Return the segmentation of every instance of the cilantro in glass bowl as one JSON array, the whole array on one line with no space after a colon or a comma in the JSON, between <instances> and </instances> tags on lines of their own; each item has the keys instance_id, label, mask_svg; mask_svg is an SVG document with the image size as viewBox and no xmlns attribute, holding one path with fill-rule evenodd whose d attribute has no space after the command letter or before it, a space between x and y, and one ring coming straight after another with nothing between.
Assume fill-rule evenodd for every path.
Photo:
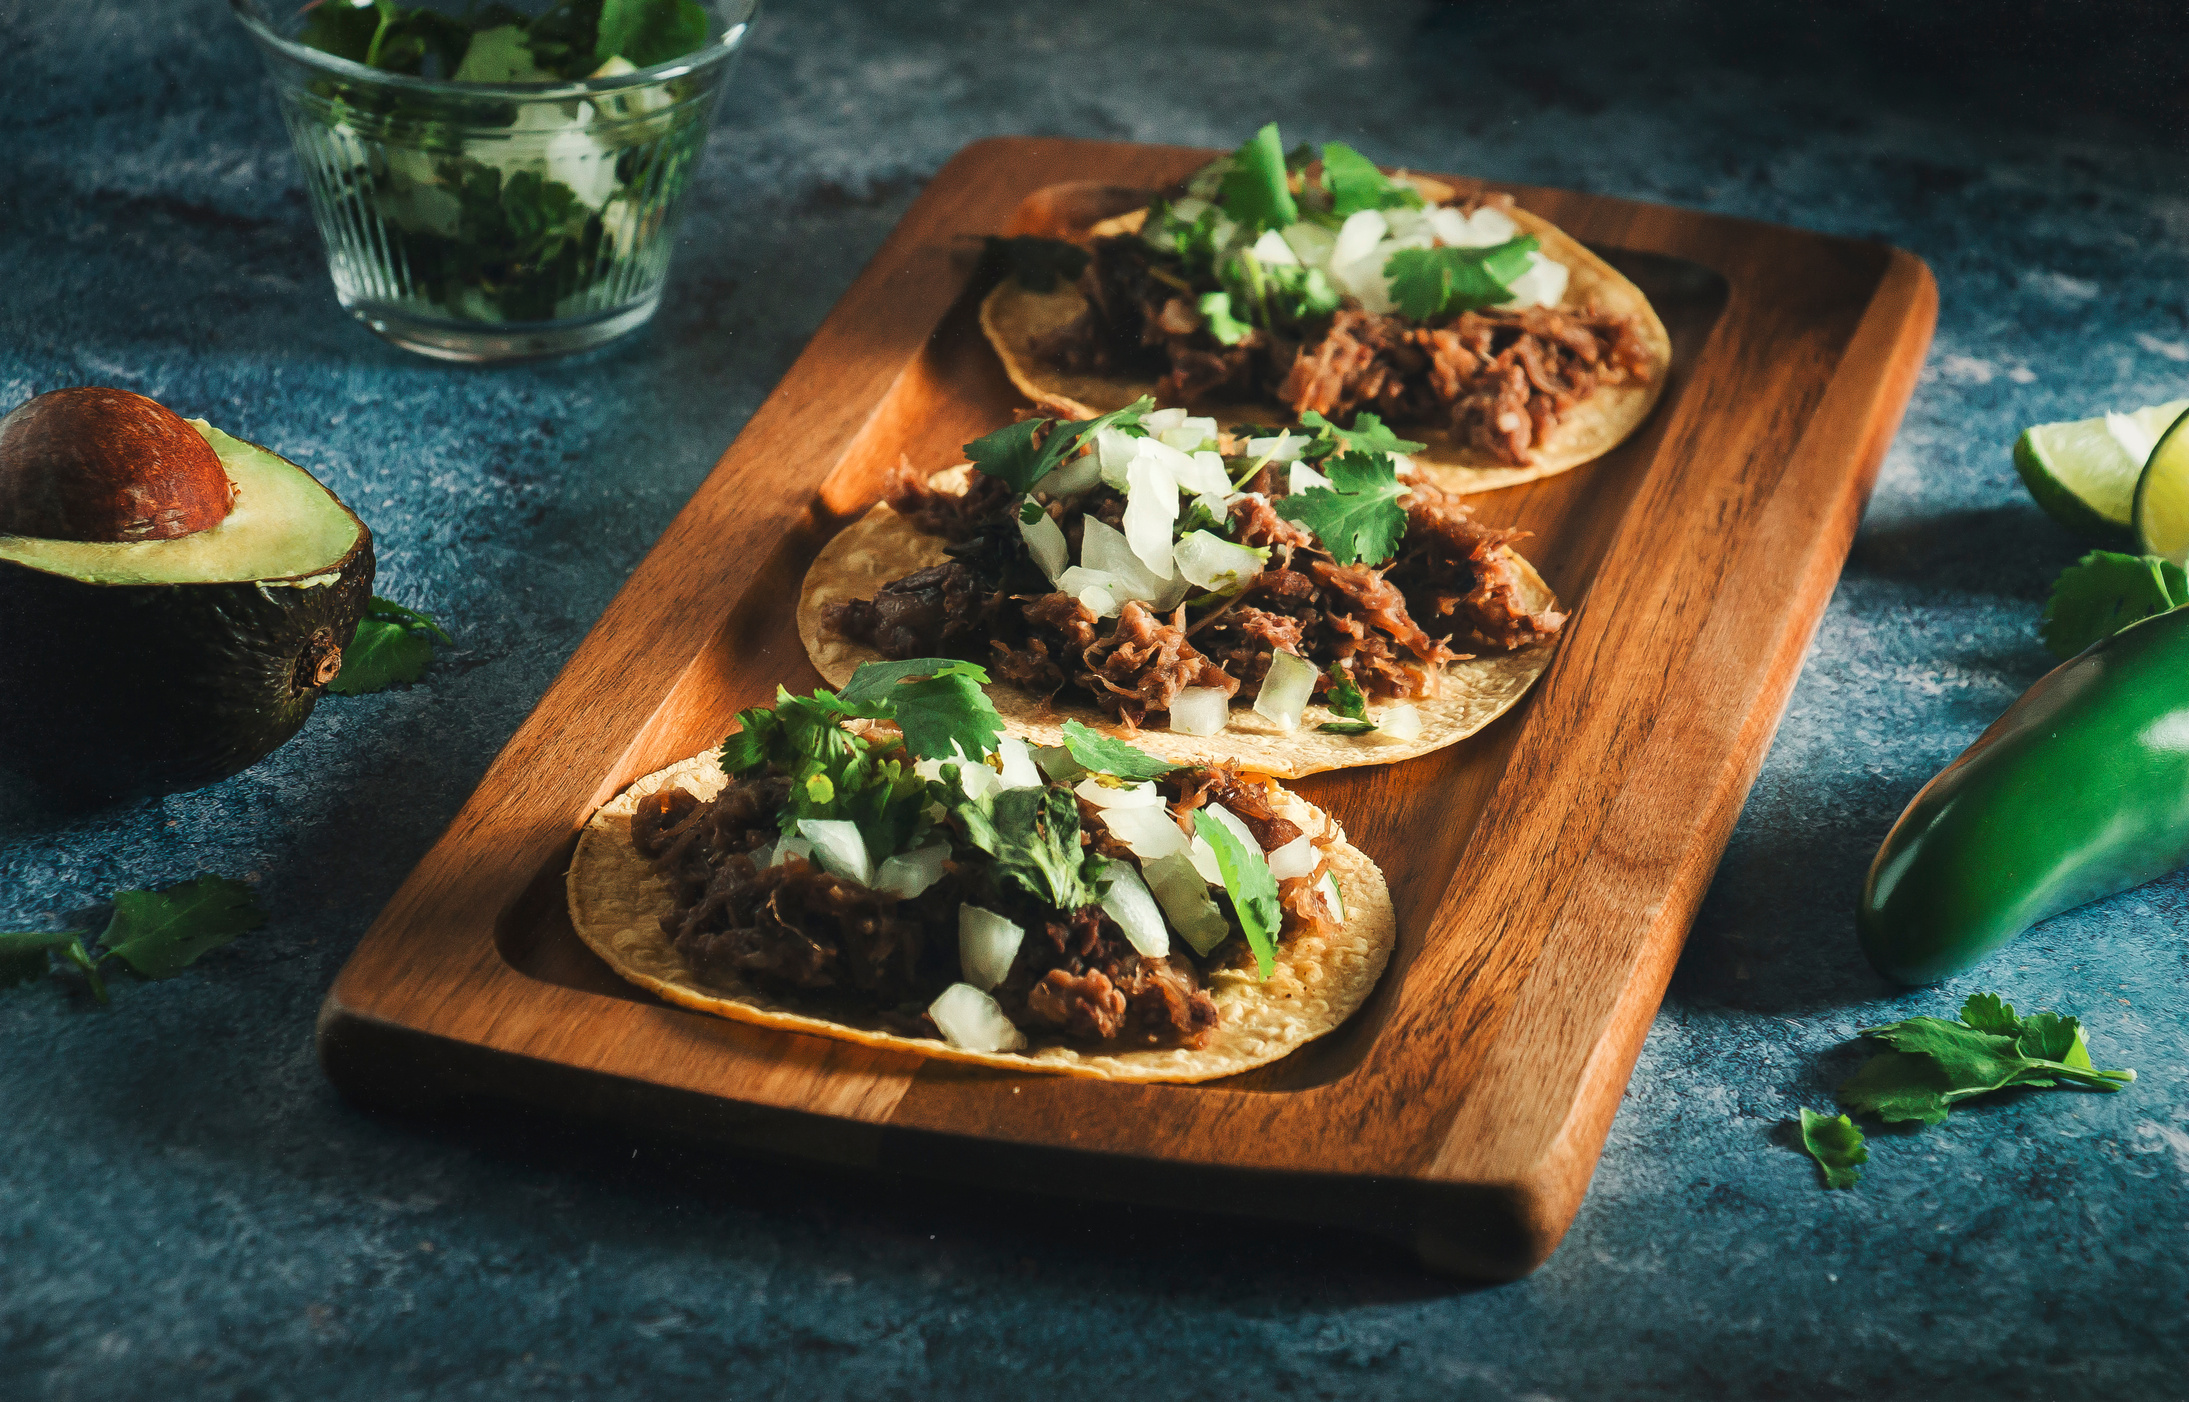
<instances>
[{"instance_id":1,"label":"cilantro in glass bowl","mask_svg":"<svg viewBox=\"0 0 2189 1402\"><path fill-rule=\"evenodd\" d=\"M305 178L341 305L385 339L431 357L477 362L560 354L601 345L644 324L659 304L678 206L699 157L716 98L748 31L757 0L533 0L532 4L317 0L279 18L262 0L230 0L268 63Z\"/></svg>"}]
</instances>

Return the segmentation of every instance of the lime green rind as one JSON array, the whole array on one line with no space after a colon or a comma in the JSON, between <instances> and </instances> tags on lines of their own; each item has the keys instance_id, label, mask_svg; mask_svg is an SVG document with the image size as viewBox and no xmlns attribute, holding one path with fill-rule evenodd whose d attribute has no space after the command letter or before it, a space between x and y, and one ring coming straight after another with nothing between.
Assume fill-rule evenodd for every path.
<instances>
[{"instance_id":1,"label":"lime green rind","mask_svg":"<svg viewBox=\"0 0 2189 1402\"><path fill-rule=\"evenodd\" d=\"M2129 520L2111 521L2047 472L2032 439L2033 430L2026 430L2015 442L2012 457L2017 473L2036 504L2054 521L2079 535L2098 543L2125 544L2133 537Z\"/></svg>"},{"instance_id":2,"label":"lime green rind","mask_svg":"<svg viewBox=\"0 0 2189 1402\"><path fill-rule=\"evenodd\" d=\"M2137 542L2143 553L2157 555L2176 564L2189 563L2189 427L2189 411L2176 418L2158 442L2136 484L2132 518Z\"/></svg>"}]
</instances>

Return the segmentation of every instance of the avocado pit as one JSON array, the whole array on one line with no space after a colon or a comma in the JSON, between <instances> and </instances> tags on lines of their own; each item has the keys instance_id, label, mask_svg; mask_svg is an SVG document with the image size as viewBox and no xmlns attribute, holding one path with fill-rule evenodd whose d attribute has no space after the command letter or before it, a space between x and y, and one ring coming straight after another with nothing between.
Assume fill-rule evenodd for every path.
<instances>
[{"instance_id":1,"label":"avocado pit","mask_svg":"<svg viewBox=\"0 0 2189 1402\"><path fill-rule=\"evenodd\" d=\"M177 414L146 396L108 387L77 387L40 394L0 420L0 534L86 542L121 542L165 540L209 530L229 516L235 491L213 446Z\"/></svg>"}]
</instances>

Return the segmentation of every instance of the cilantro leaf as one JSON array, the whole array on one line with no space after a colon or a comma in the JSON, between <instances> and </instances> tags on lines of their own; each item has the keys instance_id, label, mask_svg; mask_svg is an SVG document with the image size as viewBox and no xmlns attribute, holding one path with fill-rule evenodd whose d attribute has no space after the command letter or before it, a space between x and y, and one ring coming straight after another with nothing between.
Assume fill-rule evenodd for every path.
<instances>
[{"instance_id":1,"label":"cilantro leaf","mask_svg":"<svg viewBox=\"0 0 2189 1402\"><path fill-rule=\"evenodd\" d=\"M1102 734L1075 720L1067 720L1063 727L1064 744L1074 761L1087 770L1107 773L1120 778L1136 781L1154 780L1181 767L1161 760L1125 742Z\"/></svg>"},{"instance_id":2,"label":"cilantro leaf","mask_svg":"<svg viewBox=\"0 0 2189 1402\"><path fill-rule=\"evenodd\" d=\"M1869 1060L1839 1091L1840 1100L1854 1110L1876 1114L1887 1121L1914 1120L1939 1124L1956 1102L2012 1086L2047 1088L2063 1083L2112 1092L2135 1079L2134 1071L2094 1069L2077 1019L2045 1012L2023 1018L1995 995L1978 994L1965 1002L1959 1022L1921 1016L1869 1029L1863 1033L1893 1048Z\"/></svg>"},{"instance_id":3,"label":"cilantro leaf","mask_svg":"<svg viewBox=\"0 0 2189 1402\"><path fill-rule=\"evenodd\" d=\"M422 677L434 651L434 641L452 642L446 631L428 615L374 595L343 655L341 670L325 689L339 695L359 695L386 690L390 685L414 683Z\"/></svg>"},{"instance_id":4,"label":"cilantro leaf","mask_svg":"<svg viewBox=\"0 0 2189 1402\"><path fill-rule=\"evenodd\" d=\"M1098 898L1088 867L1103 860L1080 845L1078 801L1070 789L1054 784L1007 790L970 798L959 781L958 765L945 765L944 780L929 786L929 791L962 826L969 841L994 859L993 875L1055 910L1070 911L1094 903Z\"/></svg>"},{"instance_id":5,"label":"cilantro leaf","mask_svg":"<svg viewBox=\"0 0 2189 1402\"><path fill-rule=\"evenodd\" d=\"M1231 309L1231 297L1228 292L1218 291L1205 294L1199 298L1197 305L1209 331L1223 345L1234 345L1247 338L1252 332L1252 326L1234 319Z\"/></svg>"},{"instance_id":6,"label":"cilantro leaf","mask_svg":"<svg viewBox=\"0 0 2189 1402\"><path fill-rule=\"evenodd\" d=\"M1038 293L1052 293L1060 283L1076 280L1087 265L1090 255L1086 249L1068 241L1027 235L1009 237L989 236L983 240L982 268L985 274L997 277L1010 276L1024 289Z\"/></svg>"},{"instance_id":7,"label":"cilantro leaf","mask_svg":"<svg viewBox=\"0 0 2189 1402\"><path fill-rule=\"evenodd\" d=\"M126 891L116 894L114 916L100 938L104 956L118 957L142 978L161 979L175 975L205 953L232 942L240 933L261 927L266 919L251 888L245 883L213 875L206 875L159 891Z\"/></svg>"},{"instance_id":8,"label":"cilantro leaf","mask_svg":"<svg viewBox=\"0 0 2189 1402\"><path fill-rule=\"evenodd\" d=\"M1530 267L1529 254L1540 246L1534 235L1524 235L1489 248L1400 249L1385 264L1392 299L1401 314L1421 322L1454 312L1496 305L1510 299L1510 285Z\"/></svg>"},{"instance_id":9,"label":"cilantro leaf","mask_svg":"<svg viewBox=\"0 0 2189 1402\"><path fill-rule=\"evenodd\" d=\"M1334 714L1356 720L1364 720L1366 716L1365 696L1340 663L1332 662L1327 673L1331 683L1325 702Z\"/></svg>"},{"instance_id":10,"label":"cilantro leaf","mask_svg":"<svg viewBox=\"0 0 2189 1402\"><path fill-rule=\"evenodd\" d=\"M1852 1188L1861 1176L1858 1166L1869 1159L1864 1137L1845 1114L1829 1117L1801 1107L1799 1123L1802 1147L1816 1162L1822 1171L1827 1188L1838 1189Z\"/></svg>"},{"instance_id":11,"label":"cilantro leaf","mask_svg":"<svg viewBox=\"0 0 2189 1402\"><path fill-rule=\"evenodd\" d=\"M1250 852L1230 828L1201 807L1193 813L1196 832L1214 851L1223 882L1248 943L1256 957L1261 979L1266 980L1273 974L1275 965L1275 942L1281 929L1281 912L1277 883L1262 852Z\"/></svg>"},{"instance_id":12,"label":"cilantro leaf","mask_svg":"<svg viewBox=\"0 0 2189 1402\"><path fill-rule=\"evenodd\" d=\"M559 75L540 67L526 41L526 31L519 23L479 30L473 35L453 76L453 81L499 83L552 82Z\"/></svg>"},{"instance_id":13,"label":"cilantro leaf","mask_svg":"<svg viewBox=\"0 0 2189 1402\"><path fill-rule=\"evenodd\" d=\"M1220 188L1220 202L1228 218L1254 232L1283 228L1299 220L1298 206L1289 188L1286 160L1276 122L1267 124L1233 154L1231 168L1224 174Z\"/></svg>"},{"instance_id":14,"label":"cilantro leaf","mask_svg":"<svg viewBox=\"0 0 2189 1402\"><path fill-rule=\"evenodd\" d=\"M1000 717L980 685L987 679L985 671L966 662L949 671L891 688L886 697L904 737L906 748L915 756L928 759L948 759L960 752L974 760L996 750L1003 727Z\"/></svg>"},{"instance_id":15,"label":"cilantro leaf","mask_svg":"<svg viewBox=\"0 0 2189 1402\"><path fill-rule=\"evenodd\" d=\"M1356 414L1352 430L1342 429L1315 410L1308 410L1300 416L1300 425L1314 431L1315 441L1303 452L1305 457L1314 461L1338 451L1392 454L1412 453L1426 448L1424 443L1398 438L1373 412L1363 411Z\"/></svg>"},{"instance_id":16,"label":"cilantro leaf","mask_svg":"<svg viewBox=\"0 0 2189 1402\"><path fill-rule=\"evenodd\" d=\"M1322 147L1323 181L1332 199L1331 213L1341 219L1355 212L1398 207L1420 209L1425 203L1423 196L1411 185L1393 180L1349 145L1328 142Z\"/></svg>"},{"instance_id":17,"label":"cilantro leaf","mask_svg":"<svg viewBox=\"0 0 2189 1402\"><path fill-rule=\"evenodd\" d=\"M1005 482L1016 492L1026 493L1063 462L1069 451L1104 428L1137 429L1141 416L1155 407L1153 397L1143 395L1132 404L1091 419L1069 422L1035 418L1013 424L964 445L963 450L976 470ZM1035 439L1044 425L1053 426L1037 449Z\"/></svg>"},{"instance_id":18,"label":"cilantro leaf","mask_svg":"<svg viewBox=\"0 0 2189 1402\"><path fill-rule=\"evenodd\" d=\"M2156 556L2140 556L2093 550L2058 576L2042 615L2041 638L2055 655L2065 659L2137 621L2189 603L2189 574L2180 566Z\"/></svg>"},{"instance_id":19,"label":"cilantro leaf","mask_svg":"<svg viewBox=\"0 0 2189 1402\"><path fill-rule=\"evenodd\" d=\"M1375 723L1362 719L1323 722L1316 728L1320 731L1349 736L1356 736L1373 732L1378 728Z\"/></svg>"},{"instance_id":20,"label":"cilantro leaf","mask_svg":"<svg viewBox=\"0 0 2189 1402\"><path fill-rule=\"evenodd\" d=\"M640 69L668 61L702 47L709 38L711 26L707 10L696 0L602 0L593 56L596 66L619 56Z\"/></svg>"},{"instance_id":21,"label":"cilantro leaf","mask_svg":"<svg viewBox=\"0 0 2189 1402\"><path fill-rule=\"evenodd\" d=\"M1284 496L1275 504L1279 515L1312 531L1338 564L1375 563L1393 557L1407 526L1407 513L1398 500L1406 488L1397 481L1394 465L1388 456L1349 452L1323 462L1322 469L1332 484Z\"/></svg>"}]
</instances>

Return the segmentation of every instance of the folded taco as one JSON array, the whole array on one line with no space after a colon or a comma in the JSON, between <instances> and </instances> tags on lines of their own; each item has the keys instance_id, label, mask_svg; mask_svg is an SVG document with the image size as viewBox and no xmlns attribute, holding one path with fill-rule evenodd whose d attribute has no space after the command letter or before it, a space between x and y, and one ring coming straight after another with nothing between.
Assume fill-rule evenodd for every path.
<instances>
[{"instance_id":1,"label":"folded taco","mask_svg":"<svg viewBox=\"0 0 2189 1402\"><path fill-rule=\"evenodd\" d=\"M965 446L972 463L928 477L905 465L891 479L887 499L834 538L807 573L800 604L799 629L818 672L836 685L867 661L939 654L983 662L996 676L995 702L1012 727L1044 743L1057 743L1068 720L1122 726L1148 751L1179 762L1213 756L1281 777L1391 762L1452 745L1511 707L1544 669L1565 616L1542 578L1511 546L1525 533L1487 527L1408 464L1409 443L1367 415L1350 431L1312 414L1305 430L1221 431L1214 420L1141 402L1088 421L1027 420Z\"/></svg>"},{"instance_id":2,"label":"folded taco","mask_svg":"<svg viewBox=\"0 0 2189 1402\"><path fill-rule=\"evenodd\" d=\"M1390 177L1343 143L1284 152L1275 125L1140 210L1095 226L1084 249L1007 240L1017 272L1002 279L982 304L982 325L1014 383L1047 412L1087 419L1147 395L1231 422L1317 414L1343 421L1365 409L1426 443L1416 460L1442 490L1470 493L1550 475L1602 456L1640 425L1662 391L1670 358L1670 338L1643 293L1595 254L1499 192L1457 197L1450 187L1420 178Z\"/></svg>"},{"instance_id":3,"label":"folded taco","mask_svg":"<svg viewBox=\"0 0 2189 1402\"><path fill-rule=\"evenodd\" d=\"M1224 765L1174 766L1078 726L1057 747L1036 749L1007 734L980 689L981 668L943 658L864 667L848 686L746 712L724 746L640 780L587 822L567 882L576 931L619 974L672 1002L745 1022L994 1067L1132 1081L1194 1082L1258 1067L1339 1026L1367 997L1392 950L1396 918L1382 875L1325 814L1262 777Z\"/></svg>"}]
</instances>

